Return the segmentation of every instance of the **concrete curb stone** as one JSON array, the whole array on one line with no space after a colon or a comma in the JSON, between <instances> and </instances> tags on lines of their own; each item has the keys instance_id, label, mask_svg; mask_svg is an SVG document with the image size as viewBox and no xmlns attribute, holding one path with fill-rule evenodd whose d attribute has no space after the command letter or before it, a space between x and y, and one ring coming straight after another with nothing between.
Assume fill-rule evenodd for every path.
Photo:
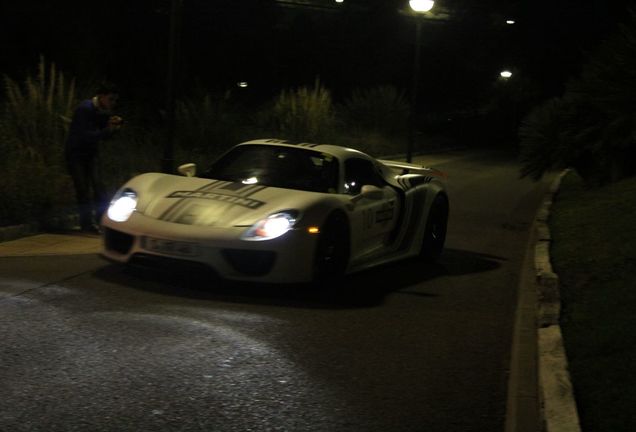
<instances>
[{"instance_id":1,"label":"concrete curb stone","mask_svg":"<svg viewBox=\"0 0 636 432\"><path fill-rule=\"evenodd\" d=\"M539 362L539 382L541 397L543 422L546 432L581 432L580 423L568 367L568 363L559 322L561 310L561 301L559 287L559 277L553 270L550 257L550 248L552 237L547 223L549 218L553 201L560 188L561 181L569 170L565 170L559 174L551 185L543 203L538 212L536 226L538 239L535 248L535 266L538 288L538 328L537 333Z\"/></svg>"},{"instance_id":2,"label":"concrete curb stone","mask_svg":"<svg viewBox=\"0 0 636 432\"><path fill-rule=\"evenodd\" d=\"M572 385L568 369L568 362L563 343L562 333L559 325L551 325L551 326L539 329L538 335L539 343L539 378L544 398L543 409L546 431L551 432L581 432L576 405L574 401Z\"/></svg>"},{"instance_id":3,"label":"concrete curb stone","mask_svg":"<svg viewBox=\"0 0 636 432\"><path fill-rule=\"evenodd\" d=\"M38 224L22 224L20 225L7 226L5 227L0 227L0 242L4 242L17 239L23 237L30 235L35 234L39 232L39 228Z\"/></svg>"},{"instance_id":4,"label":"concrete curb stone","mask_svg":"<svg viewBox=\"0 0 636 432\"><path fill-rule=\"evenodd\" d=\"M67 216L55 216L48 219L45 227L37 223L28 223L10 226L0 227L0 242L5 242L36 234L42 232L43 228L56 229L68 229L79 224L79 217L76 215L69 215Z\"/></svg>"},{"instance_id":5,"label":"concrete curb stone","mask_svg":"<svg viewBox=\"0 0 636 432\"><path fill-rule=\"evenodd\" d=\"M550 231L547 222L543 221L537 221L535 225L536 227L537 237L539 241L550 241L552 240Z\"/></svg>"}]
</instances>

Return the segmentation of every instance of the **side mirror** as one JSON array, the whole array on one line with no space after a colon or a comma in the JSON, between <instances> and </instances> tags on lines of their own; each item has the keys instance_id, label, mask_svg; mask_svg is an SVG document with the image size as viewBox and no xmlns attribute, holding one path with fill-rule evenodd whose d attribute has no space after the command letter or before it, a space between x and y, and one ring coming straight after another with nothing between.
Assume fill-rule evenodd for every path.
<instances>
[{"instance_id":1,"label":"side mirror","mask_svg":"<svg viewBox=\"0 0 636 432\"><path fill-rule=\"evenodd\" d=\"M188 163L186 164L180 165L177 169L180 174L187 177L194 177L196 173L196 164L194 163Z\"/></svg>"},{"instance_id":2,"label":"side mirror","mask_svg":"<svg viewBox=\"0 0 636 432\"><path fill-rule=\"evenodd\" d=\"M360 197L375 200L381 200L384 196L384 191L380 188L376 186L372 185L363 185L361 189Z\"/></svg>"}]
</instances>

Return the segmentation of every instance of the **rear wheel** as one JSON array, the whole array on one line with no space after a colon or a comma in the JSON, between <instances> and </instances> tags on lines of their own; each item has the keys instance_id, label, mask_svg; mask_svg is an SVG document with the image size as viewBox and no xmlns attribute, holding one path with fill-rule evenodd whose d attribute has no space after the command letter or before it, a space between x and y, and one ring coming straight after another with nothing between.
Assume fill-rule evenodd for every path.
<instances>
[{"instance_id":1,"label":"rear wheel","mask_svg":"<svg viewBox=\"0 0 636 432\"><path fill-rule=\"evenodd\" d=\"M326 282L335 281L344 276L347 267L349 256L349 230L345 216L340 214L332 214L321 228L316 248L314 262L314 281L319 282Z\"/></svg>"},{"instance_id":2,"label":"rear wheel","mask_svg":"<svg viewBox=\"0 0 636 432\"><path fill-rule=\"evenodd\" d=\"M427 218L425 231L420 253L421 257L428 261L435 261L441 254L444 246L446 235L449 210L448 200L445 195L437 195L431 207Z\"/></svg>"}]
</instances>

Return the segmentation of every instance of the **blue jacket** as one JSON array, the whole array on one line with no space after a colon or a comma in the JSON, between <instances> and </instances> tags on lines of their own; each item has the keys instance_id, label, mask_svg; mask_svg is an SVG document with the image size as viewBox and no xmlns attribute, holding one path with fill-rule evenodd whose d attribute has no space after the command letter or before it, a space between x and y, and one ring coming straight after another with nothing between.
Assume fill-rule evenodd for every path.
<instances>
[{"instance_id":1,"label":"blue jacket","mask_svg":"<svg viewBox=\"0 0 636 432\"><path fill-rule=\"evenodd\" d=\"M99 110L93 103L93 99L88 99L81 102L78 106L75 111L70 125L69 132L66 142L66 151L72 153L94 154L97 153L99 142L110 137L113 133L107 126L111 114Z\"/></svg>"}]
</instances>

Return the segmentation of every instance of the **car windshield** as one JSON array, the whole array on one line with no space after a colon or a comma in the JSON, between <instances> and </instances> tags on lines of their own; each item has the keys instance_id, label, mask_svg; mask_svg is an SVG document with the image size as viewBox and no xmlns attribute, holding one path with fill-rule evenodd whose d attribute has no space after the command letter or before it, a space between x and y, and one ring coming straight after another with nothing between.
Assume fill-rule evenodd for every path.
<instances>
[{"instance_id":1,"label":"car windshield","mask_svg":"<svg viewBox=\"0 0 636 432\"><path fill-rule=\"evenodd\" d=\"M200 176L207 178L284 188L315 192L332 193L337 192L338 176L338 163L335 157L318 151L301 148L265 145L242 145L234 148L219 159L206 171Z\"/></svg>"}]
</instances>

